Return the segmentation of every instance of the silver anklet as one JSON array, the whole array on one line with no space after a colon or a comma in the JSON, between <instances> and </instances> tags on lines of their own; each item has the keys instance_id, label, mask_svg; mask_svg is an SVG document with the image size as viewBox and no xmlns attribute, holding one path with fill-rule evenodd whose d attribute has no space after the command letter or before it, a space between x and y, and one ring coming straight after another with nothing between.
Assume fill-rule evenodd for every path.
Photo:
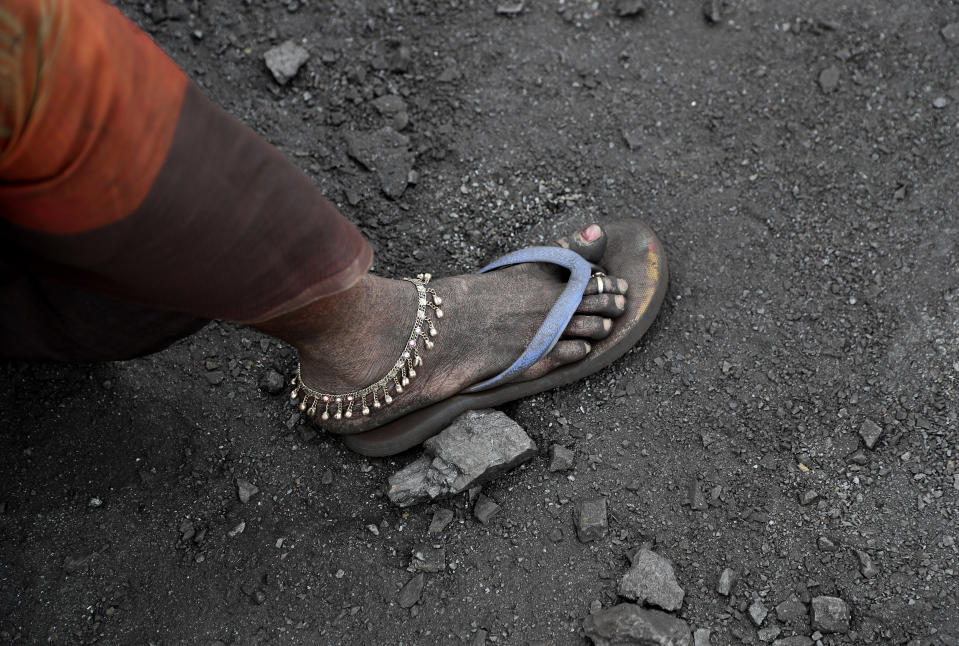
<instances>
[{"instance_id":1,"label":"silver anklet","mask_svg":"<svg viewBox=\"0 0 959 646\"><path fill-rule=\"evenodd\" d=\"M422 339L425 350L433 349L434 344L431 338L438 334L434 321L427 314L427 308L431 308L437 320L443 318L444 314L440 306L444 302L434 289L426 287L432 276L428 272L413 278L403 278L415 287L417 294L417 307L415 320L404 350L392 369L383 377L374 383L361 389L346 393L324 393L304 384L299 364L297 368L297 376L292 380L293 390L290 398L294 401L302 397L298 405L299 409L320 420L351 418L356 407L364 417L371 414L371 408L378 409L393 402L390 392L391 387L397 395L402 393L416 375L416 368L423 364L417 343Z\"/></svg>"}]
</instances>

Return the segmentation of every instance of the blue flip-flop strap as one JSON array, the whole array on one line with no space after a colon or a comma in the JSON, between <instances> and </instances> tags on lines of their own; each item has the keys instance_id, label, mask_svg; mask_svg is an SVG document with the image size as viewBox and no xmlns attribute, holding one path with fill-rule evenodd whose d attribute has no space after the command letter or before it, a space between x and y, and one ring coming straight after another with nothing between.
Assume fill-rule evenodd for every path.
<instances>
[{"instance_id":1,"label":"blue flip-flop strap","mask_svg":"<svg viewBox=\"0 0 959 646\"><path fill-rule=\"evenodd\" d=\"M552 307L538 331L519 358L509 367L498 375L467 388L464 392L471 393L489 389L510 381L524 372L549 353L560 339L569 322L579 307L584 291L592 273L593 265L574 251L558 247L529 247L502 256L477 272L481 274L503 267L520 263L543 262L562 266L570 271L570 277L564 290Z\"/></svg>"}]
</instances>

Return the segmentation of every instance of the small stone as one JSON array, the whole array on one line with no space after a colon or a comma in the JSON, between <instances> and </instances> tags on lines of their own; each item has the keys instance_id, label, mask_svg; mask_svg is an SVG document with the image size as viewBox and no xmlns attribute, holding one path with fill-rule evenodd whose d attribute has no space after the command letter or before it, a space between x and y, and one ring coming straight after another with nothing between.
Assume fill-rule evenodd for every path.
<instances>
[{"instance_id":1,"label":"small stone","mask_svg":"<svg viewBox=\"0 0 959 646\"><path fill-rule=\"evenodd\" d=\"M66 574L71 575L75 574L85 567L96 554L93 550L91 552L68 556L64 558L63 565L63 569Z\"/></svg>"},{"instance_id":2,"label":"small stone","mask_svg":"<svg viewBox=\"0 0 959 646\"><path fill-rule=\"evenodd\" d=\"M558 528L553 528L548 532L547 536L551 542L555 543L559 543L563 540L564 536L562 529Z\"/></svg>"},{"instance_id":3,"label":"small stone","mask_svg":"<svg viewBox=\"0 0 959 646\"><path fill-rule=\"evenodd\" d=\"M473 511L474 515L481 523L486 524L488 523L490 518L501 509L499 505L485 495L480 494L477 499Z\"/></svg>"},{"instance_id":4,"label":"small stone","mask_svg":"<svg viewBox=\"0 0 959 646\"><path fill-rule=\"evenodd\" d=\"M407 44L399 40L393 39L386 39L375 43L373 49L373 57L370 64L377 70L387 70L395 72L408 72L412 65L412 50Z\"/></svg>"},{"instance_id":5,"label":"small stone","mask_svg":"<svg viewBox=\"0 0 959 646\"><path fill-rule=\"evenodd\" d=\"M503 413L495 410L466 411L446 429L423 444L425 455L390 477L387 495L394 504L403 507L427 500L450 496L483 484L503 473L531 459L536 453L536 446L519 425Z\"/></svg>"},{"instance_id":6,"label":"small stone","mask_svg":"<svg viewBox=\"0 0 959 646\"><path fill-rule=\"evenodd\" d=\"M439 508L434 513L428 531L431 534L441 534L454 518L454 514L452 510L444 508Z\"/></svg>"},{"instance_id":7,"label":"small stone","mask_svg":"<svg viewBox=\"0 0 959 646\"><path fill-rule=\"evenodd\" d=\"M702 490L701 484L697 478L690 481L688 489L688 503L691 509L695 511L705 511L709 508Z\"/></svg>"},{"instance_id":8,"label":"small stone","mask_svg":"<svg viewBox=\"0 0 959 646\"><path fill-rule=\"evenodd\" d=\"M432 573L441 572L446 569L446 556L445 547L426 544L422 544L415 547L412 552L412 557L409 568L411 571Z\"/></svg>"},{"instance_id":9,"label":"small stone","mask_svg":"<svg viewBox=\"0 0 959 646\"><path fill-rule=\"evenodd\" d=\"M860 564L860 571L863 576L867 578L873 578L878 575L878 569L874 564L869 554L862 550L855 550L855 552Z\"/></svg>"},{"instance_id":10,"label":"small stone","mask_svg":"<svg viewBox=\"0 0 959 646\"><path fill-rule=\"evenodd\" d=\"M781 633L781 629L777 626L768 626L764 628L761 628L758 632L758 636L761 641L766 642L770 642L774 640Z\"/></svg>"},{"instance_id":11,"label":"small stone","mask_svg":"<svg viewBox=\"0 0 959 646\"><path fill-rule=\"evenodd\" d=\"M791 595L787 600L777 605L775 608L776 615L780 622L791 624L803 619L807 613L806 607L795 595Z\"/></svg>"},{"instance_id":12,"label":"small stone","mask_svg":"<svg viewBox=\"0 0 959 646\"><path fill-rule=\"evenodd\" d=\"M646 8L645 0L617 0L615 6L616 15L620 17L629 17L638 15L644 12Z\"/></svg>"},{"instance_id":13,"label":"small stone","mask_svg":"<svg viewBox=\"0 0 959 646\"><path fill-rule=\"evenodd\" d=\"M935 109L942 109L946 107L949 103L948 99L942 96L938 96L933 100L932 104Z\"/></svg>"},{"instance_id":14,"label":"small stone","mask_svg":"<svg viewBox=\"0 0 959 646\"><path fill-rule=\"evenodd\" d=\"M305 425L303 425L298 428L298 433L299 437L302 442L307 443L312 442L318 435L316 431L312 428Z\"/></svg>"},{"instance_id":15,"label":"small stone","mask_svg":"<svg viewBox=\"0 0 959 646\"><path fill-rule=\"evenodd\" d=\"M772 646L813 646L813 640L806 636L799 635L775 640L772 644Z\"/></svg>"},{"instance_id":16,"label":"small stone","mask_svg":"<svg viewBox=\"0 0 959 646\"><path fill-rule=\"evenodd\" d=\"M397 95L384 95L372 101L372 105L376 108L379 113L391 119L390 125L397 131L402 130L409 124L409 118L405 101Z\"/></svg>"},{"instance_id":17,"label":"small stone","mask_svg":"<svg viewBox=\"0 0 959 646\"><path fill-rule=\"evenodd\" d=\"M849 459L853 463L861 466L866 465L869 461L869 459L865 452L860 449L852 454Z\"/></svg>"},{"instance_id":18,"label":"small stone","mask_svg":"<svg viewBox=\"0 0 959 646\"><path fill-rule=\"evenodd\" d=\"M813 489L809 489L802 493L800 497L800 501L801 505L805 506L810 504L815 501L819 498L819 493Z\"/></svg>"},{"instance_id":19,"label":"small stone","mask_svg":"<svg viewBox=\"0 0 959 646\"><path fill-rule=\"evenodd\" d=\"M368 170L376 174L384 194L393 199L397 199L403 195L409 182L409 176L416 157L410 148L410 139L389 126L372 132L351 132L346 135L348 154Z\"/></svg>"},{"instance_id":20,"label":"small stone","mask_svg":"<svg viewBox=\"0 0 959 646\"><path fill-rule=\"evenodd\" d=\"M241 521L228 532L228 537L234 537L240 534L244 531L246 526L245 521Z\"/></svg>"},{"instance_id":21,"label":"small stone","mask_svg":"<svg viewBox=\"0 0 959 646\"><path fill-rule=\"evenodd\" d=\"M478 629L474 634L473 638L471 642L471 646L484 646L486 643L488 635L487 631L483 629Z\"/></svg>"},{"instance_id":22,"label":"small stone","mask_svg":"<svg viewBox=\"0 0 959 646\"><path fill-rule=\"evenodd\" d=\"M321 484L326 485L330 485L334 479L332 470L328 469L323 472L321 479Z\"/></svg>"},{"instance_id":23,"label":"small stone","mask_svg":"<svg viewBox=\"0 0 959 646\"><path fill-rule=\"evenodd\" d=\"M711 630L706 628L699 628L694 631L693 636L693 646L712 646L711 637Z\"/></svg>"},{"instance_id":24,"label":"small stone","mask_svg":"<svg viewBox=\"0 0 959 646\"><path fill-rule=\"evenodd\" d=\"M872 420L866 419L860 427L859 434L867 448L871 450L873 449L883 432L882 428Z\"/></svg>"},{"instance_id":25,"label":"small stone","mask_svg":"<svg viewBox=\"0 0 959 646\"><path fill-rule=\"evenodd\" d=\"M850 612L846 602L840 598L828 596L819 596L813 598L811 602L811 625L813 629L826 633L844 633L849 630Z\"/></svg>"},{"instance_id":26,"label":"small stone","mask_svg":"<svg viewBox=\"0 0 959 646\"><path fill-rule=\"evenodd\" d=\"M955 44L959 43L959 22L956 22L945 25L940 31L942 37L948 44Z\"/></svg>"},{"instance_id":27,"label":"small stone","mask_svg":"<svg viewBox=\"0 0 959 646\"><path fill-rule=\"evenodd\" d=\"M644 141L644 134L642 129L636 129L632 130L623 130L623 137L627 144L629 150L635 150L640 148Z\"/></svg>"},{"instance_id":28,"label":"small stone","mask_svg":"<svg viewBox=\"0 0 959 646\"><path fill-rule=\"evenodd\" d=\"M397 603L403 608L410 608L416 604L420 599L425 585L425 574L419 573L407 582L400 590L397 597Z\"/></svg>"},{"instance_id":29,"label":"small stone","mask_svg":"<svg viewBox=\"0 0 959 646\"><path fill-rule=\"evenodd\" d=\"M721 573L717 585L717 592L724 596L729 596L738 579L738 574L730 568L725 568Z\"/></svg>"},{"instance_id":30,"label":"small stone","mask_svg":"<svg viewBox=\"0 0 959 646\"><path fill-rule=\"evenodd\" d=\"M551 472L565 471L571 469L574 464L575 456L574 452L559 444L552 444L549 450L550 463L548 469Z\"/></svg>"},{"instance_id":31,"label":"small stone","mask_svg":"<svg viewBox=\"0 0 959 646\"><path fill-rule=\"evenodd\" d=\"M500 15L515 15L521 13L524 7L525 2L521 0L517 1L511 2L505 2L498 5L495 12Z\"/></svg>"},{"instance_id":32,"label":"small stone","mask_svg":"<svg viewBox=\"0 0 959 646\"><path fill-rule=\"evenodd\" d=\"M768 614L768 610L762 602L758 599L754 599L748 610L749 615L754 624L758 627L761 626Z\"/></svg>"},{"instance_id":33,"label":"small stone","mask_svg":"<svg viewBox=\"0 0 959 646\"><path fill-rule=\"evenodd\" d=\"M840 75L840 71L838 67L834 66L830 66L821 71L818 78L818 82L822 92L826 94L830 93L836 90L838 86Z\"/></svg>"},{"instance_id":34,"label":"small stone","mask_svg":"<svg viewBox=\"0 0 959 646\"><path fill-rule=\"evenodd\" d=\"M285 85L290 79L294 77L302 65L308 60L310 55L307 50L289 40L276 47L270 49L264 55L264 61L275 79L280 85Z\"/></svg>"},{"instance_id":35,"label":"small stone","mask_svg":"<svg viewBox=\"0 0 959 646\"><path fill-rule=\"evenodd\" d=\"M259 386L261 390L271 395L276 395L282 392L286 386L286 381L282 375L274 369L270 369L263 373L259 381Z\"/></svg>"},{"instance_id":36,"label":"small stone","mask_svg":"<svg viewBox=\"0 0 959 646\"><path fill-rule=\"evenodd\" d=\"M820 536L817 541L817 546L821 551L830 552L835 552L838 550L838 546L830 539L824 536Z\"/></svg>"},{"instance_id":37,"label":"small stone","mask_svg":"<svg viewBox=\"0 0 959 646\"><path fill-rule=\"evenodd\" d=\"M574 508L574 522L579 540L584 543L601 539L605 537L608 529L607 508L606 498L599 498L581 501Z\"/></svg>"},{"instance_id":38,"label":"small stone","mask_svg":"<svg viewBox=\"0 0 959 646\"><path fill-rule=\"evenodd\" d=\"M222 383L225 378L225 373L220 370L215 370L213 371L205 372L204 376L210 385L218 385Z\"/></svg>"},{"instance_id":39,"label":"small stone","mask_svg":"<svg viewBox=\"0 0 959 646\"><path fill-rule=\"evenodd\" d=\"M632 565L620 581L617 594L625 598L650 605L656 606L669 611L678 610L682 605L685 593L678 583L672 565L668 559L648 549L642 548L632 558Z\"/></svg>"},{"instance_id":40,"label":"small stone","mask_svg":"<svg viewBox=\"0 0 959 646\"><path fill-rule=\"evenodd\" d=\"M252 496L259 492L258 487L242 479L237 479L236 483L238 499L241 503L246 504L249 502Z\"/></svg>"},{"instance_id":41,"label":"small stone","mask_svg":"<svg viewBox=\"0 0 959 646\"><path fill-rule=\"evenodd\" d=\"M721 0L704 0L702 7L703 16L707 23L712 24L716 24L720 23L722 19L721 14Z\"/></svg>"},{"instance_id":42,"label":"small stone","mask_svg":"<svg viewBox=\"0 0 959 646\"><path fill-rule=\"evenodd\" d=\"M583 630L595 646L625 646L631 644L646 646L691 646L692 638L688 624L684 621L662 611L651 609L644 609L633 603L623 603L587 616L583 623Z\"/></svg>"},{"instance_id":43,"label":"small stone","mask_svg":"<svg viewBox=\"0 0 959 646\"><path fill-rule=\"evenodd\" d=\"M388 94L379 97L373 100L372 104L380 114L390 116L407 110L407 106L405 102L400 96L393 94Z\"/></svg>"}]
</instances>

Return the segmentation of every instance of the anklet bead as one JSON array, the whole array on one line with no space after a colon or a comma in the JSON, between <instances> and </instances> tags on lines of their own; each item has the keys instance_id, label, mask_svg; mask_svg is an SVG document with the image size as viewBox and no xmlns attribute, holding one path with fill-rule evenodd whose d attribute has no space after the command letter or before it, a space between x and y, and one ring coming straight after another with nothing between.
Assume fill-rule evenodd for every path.
<instances>
[{"instance_id":1,"label":"anklet bead","mask_svg":"<svg viewBox=\"0 0 959 646\"><path fill-rule=\"evenodd\" d=\"M362 415L367 416L370 414L370 410L368 407L364 407L361 412L362 412Z\"/></svg>"},{"instance_id":2,"label":"anklet bead","mask_svg":"<svg viewBox=\"0 0 959 646\"><path fill-rule=\"evenodd\" d=\"M387 406L388 405L392 403L393 399L390 395L386 395L384 398L384 402Z\"/></svg>"},{"instance_id":3,"label":"anklet bead","mask_svg":"<svg viewBox=\"0 0 959 646\"><path fill-rule=\"evenodd\" d=\"M444 313L442 309L437 308L435 311L435 314L438 319L442 319L444 315Z\"/></svg>"}]
</instances>

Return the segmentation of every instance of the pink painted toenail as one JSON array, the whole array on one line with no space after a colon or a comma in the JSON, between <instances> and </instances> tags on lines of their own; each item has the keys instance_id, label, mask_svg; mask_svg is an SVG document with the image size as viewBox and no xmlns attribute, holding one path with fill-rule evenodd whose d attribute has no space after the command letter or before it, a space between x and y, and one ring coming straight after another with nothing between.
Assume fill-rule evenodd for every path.
<instances>
[{"instance_id":1,"label":"pink painted toenail","mask_svg":"<svg viewBox=\"0 0 959 646\"><path fill-rule=\"evenodd\" d=\"M601 234L601 230L599 226L595 224L592 224L587 227L581 231L580 236L587 242L592 242L596 240Z\"/></svg>"}]
</instances>

